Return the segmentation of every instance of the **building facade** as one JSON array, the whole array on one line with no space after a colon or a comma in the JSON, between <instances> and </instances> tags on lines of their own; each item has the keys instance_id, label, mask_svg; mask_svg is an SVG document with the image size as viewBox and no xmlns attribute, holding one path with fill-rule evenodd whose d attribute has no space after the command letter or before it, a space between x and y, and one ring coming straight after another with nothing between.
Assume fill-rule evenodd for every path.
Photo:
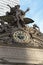
<instances>
[{"instance_id":1,"label":"building facade","mask_svg":"<svg viewBox=\"0 0 43 65\"><path fill-rule=\"evenodd\" d=\"M0 0L0 16L5 15L6 11L10 11L10 8L6 5L8 4L12 7L18 4L19 4L19 0Z\"/></svg>"}]
</instances>

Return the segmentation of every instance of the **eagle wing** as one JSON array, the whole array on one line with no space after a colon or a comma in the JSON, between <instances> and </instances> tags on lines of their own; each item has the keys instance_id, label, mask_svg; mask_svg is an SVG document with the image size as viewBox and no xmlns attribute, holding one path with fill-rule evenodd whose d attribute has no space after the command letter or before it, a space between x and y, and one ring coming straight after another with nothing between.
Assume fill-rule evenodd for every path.
<instances>
[{"instance_id":1,"label":"eagle wing","mask_svg":"<svg viewBox=\"0 0 43 65\"><path fill-rule=\"evenodd\" d=\"M28 18L24 18L25 25L26 24L33 23L34 21L32 19Z\"/></svg>"},{"instance_id":2,"label":"eagle wing","mask_svg":"<svg viewBox=\"0 0 43 65\"><path fill-rule=\"evenodd\" d=\"M10 22L9 23L15 19L10 15L6 16L0 16L0 20L2 20L6 22Z\"/></svg>"}]
</instances>

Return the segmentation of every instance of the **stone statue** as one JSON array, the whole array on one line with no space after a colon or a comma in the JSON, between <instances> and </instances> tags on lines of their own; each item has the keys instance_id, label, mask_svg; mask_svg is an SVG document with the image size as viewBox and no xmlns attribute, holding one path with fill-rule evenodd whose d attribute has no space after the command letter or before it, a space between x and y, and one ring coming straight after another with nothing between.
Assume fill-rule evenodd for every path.
<instances>
[{"instance_id":1,"label":"stone statue","mask_svg":"<svg viewBox=\"0 0 43 65\"><path fill-rule=\"evenodd\" d=\"M41 53L40 52L39 49L41 49L42 50L43 49L43 33L40 32L39 27L35 24L33 26L29 26L27 24L33 23L34 21L31 18L26 18L26 17L24 17L27 11L28 12L29 10L29 8L26 11L23 11L20 9L20 5L17 5L15 7L12 7L8 5L10 7L10 12L7 12L5 16L0 16L0 51L1 53L0 53L0 62L1 64L10 64L10 65L16 65L16 63L15 63L16 59L17 59L18 62L18 59L20 60L21 59L23 58L23 60L26 60L27 62L28 58L26 58L26 57L29 57L30 56L30 61L32 56L29 54L29 56L26 56L27 54L22 56L24 56L24 58L23 57L21 58L21 55L20 55L21 53L20 54L18 53L18 51L22 52L23 54L25 50L28 50L28 48L31 49L30 51L32 51L32 48L33 48L33 51L35 51L36 50L36 52L39 52L39 56ZM36 62L39 57L38 56L36 57L34 56L35 58L37 58L35 62L36 65L37 65ZM19 54L20 56L19 58L17 55ZM5 21L7 24L5 24ZM38 51L36 49L38 49ZM32 52L33 54L35 54ZM40 57L41 59L42 57ZM8 51L8 54L7 54ZM21 48L19 49L19 48ZM35 48L35 50L34 49ZM26 49L24 50L24 49ZM15 50L13 51L13 50ZM23 50L23 52L22 51ZM12 54L14 54L12 55ZM16 56L15 55L16 54ZM9 56L11 56L9 57ZM39 62L40 63L40 61ZM27 48L27 49L26 48ZM18 49L18 50L17 49ZM15 52L15 53L14 53ZM17 52L17 53L16 53ZM2 54L3 53L3 54ZM18 53L18 54L17 54ZM37 55L37 54L36 54ZM43 54L42 54L43 55ZM14 57L13 56L14 56ZM16 56L17 56L17 57ZM25 56L26 56L26 57ZM18 58L18 59L17 58ZM25 58L25 59L24 58ZM33 59L34 60L34 59ZM14 61L14 62L13 61ZM33 62L32 62L33 63ZM31 64L31 63L30 63ZM19 65L19 64L18 64ZM34 64L33 65L34 65Z\"/></svg>"},{"instance_id":2,"label":"stone statue","mask_svg":"<svg viewBox=\"0 0 43 65\"><path fill-rule=\"evenodd\" d=\"M1 41L0 39L1 43L3 40L3 43L6 43L4 44L9 43L11 44L15 42L15 41L21 43L30 43L30 39L32 41L34 37L35 36L39 36L42 34L38 32L40 32L39 27L35 24L34 23L33 27L27 27L26 24L33 23L34 21L33 20L29 18L25 18L25 15L27 11L28 13L29 9L28 7L26 11L22 11L20 8L20 5L16 5L15 7L10 7L12 6L8 5L10 8L10 12L7 12L5 16L0 16L0 24L1 22L0 29L0 34L3 34L1 35L0 35ZM6 21L8 24L5 24ZM37 37L37 38L38 38L39 37ZM8 40L9 40L9 41L8 42ZM40 35L39 35L39 34L40 34Z\"/></svg>"},{"instance_id":3,"label":"stone statue","mask_svg":"<svg viewBox=\"0 0 43 65\"><path fill-rule=\"evenodd\" d=\"M39 27L35 24L34 23L33 27L35 34L36 35L40 35L40 31Z\"/></svg>"},{"instance_id":4,"label":"stone statue","mask_svg":"<svg viewBox=\"0 0 43 65\"><path fill-rule=\"evenodd\" d=\"M35 21L31 20L33 19L27 18L24 17L27 11L28 13L29 9L29 8L25 11L24 11L20 9L20 5L16 5L15 7L11 7L10 5L6 5L10 7L10 12L6 12L6 16L4 16L0 17L1 19L7 22L9 22L7 23L11 26L17 27L21 28L19 27L25 27L26 24L33 23Z\"/></svg>"},{"instance_id":5,"label":"stone statue","mask_svg":"<svg viewBox=\"0 0 43 65\"><path fill-rule=\"evenodd\" d=\"M16 21L17 22L17 24L20 29L20 27L22 25L22 26L25 26L25 23L24 23L24 16L25 16L25 14L27 11L29 11L29 8L25 12L21 10L20 10L20 5L16 5L15 7L11 7L10 5L6 5L10 7L10 12L7 12L6 15L13 15L14 21ZM20 25L21 24L21 25Z\"/></svg>"},{"instance_id":6,"label":"stone statue","mask_svg":"<svg viewBox=\"0 0 43 65\"><path fill-rule=\"evenodd\" d=\"M15 7L11 7L10 5L6 5L9 6L10 10L10 12L6 12L6 15L14 15L16 12L17 8L20 8L20 5L16 5Z\"/></svg>"},{"instance_id":7,"label":"stone statue","mask_svg":"<svg viewBox=\"0 0 43 65\"><path fill-rule=\"evenodd\" d=\"M33 28L38 28L39 30L39 27L35 24L34 23Z\"/></svg>"}]
</instances>

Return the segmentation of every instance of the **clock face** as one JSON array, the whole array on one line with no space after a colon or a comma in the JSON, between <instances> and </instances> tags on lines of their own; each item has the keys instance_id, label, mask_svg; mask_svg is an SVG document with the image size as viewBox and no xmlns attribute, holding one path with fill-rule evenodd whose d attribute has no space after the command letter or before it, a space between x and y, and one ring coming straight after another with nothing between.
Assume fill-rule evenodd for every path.
<instances>
[{"instance_id":1,"label":"clock face","mask_svg":"<svg viewBox=\"0 0 43 65\"><path fill-rule=\"evenodd\" d=\"M13 37L16 42L23 43L28 43L30 38L30 35L23 31L19 30L17 31L15 31L13 35Z\"/></svg>"}]
</instances>

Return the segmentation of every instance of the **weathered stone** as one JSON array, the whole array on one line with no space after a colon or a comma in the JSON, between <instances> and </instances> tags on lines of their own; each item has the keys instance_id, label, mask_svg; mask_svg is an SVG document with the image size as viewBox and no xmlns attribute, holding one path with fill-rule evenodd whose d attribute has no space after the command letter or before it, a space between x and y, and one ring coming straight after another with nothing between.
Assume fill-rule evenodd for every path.
<instances>
[{"instance_id":1,"label":"weathered stone","mask_svg":"<svg viewBox=\"0 0 43 65\"><path fill-rule=\"evenodd\" d=\"M0 29L0 53L1 51L0 56L0 60L2 61L3 59L3 62L0 62L4 64L4 63L8 64L6 63L10 64L14 64L15 65L16 62L18 65L20 64L18 63L28 63L29 65L32 64L43 64L43 55L42 57L43 53L43 33L40 32L40 28L36 25L34 23L33 27L26 26L26 24L33 23L34 21L32 19L28 18L24 18L25 14L28 10L28 8L25 12L21 10L17 7L19 5L17 5L15 10L15 6L13 9L12 7L10 13L8 12L9 13L5 16L0 16L0 24L1 22ZM4 23L7 22L7 24ZM38 56L37 54L38 52ZM7 61L8 59L8 63Z\"/></svg>"}]
</instances>

